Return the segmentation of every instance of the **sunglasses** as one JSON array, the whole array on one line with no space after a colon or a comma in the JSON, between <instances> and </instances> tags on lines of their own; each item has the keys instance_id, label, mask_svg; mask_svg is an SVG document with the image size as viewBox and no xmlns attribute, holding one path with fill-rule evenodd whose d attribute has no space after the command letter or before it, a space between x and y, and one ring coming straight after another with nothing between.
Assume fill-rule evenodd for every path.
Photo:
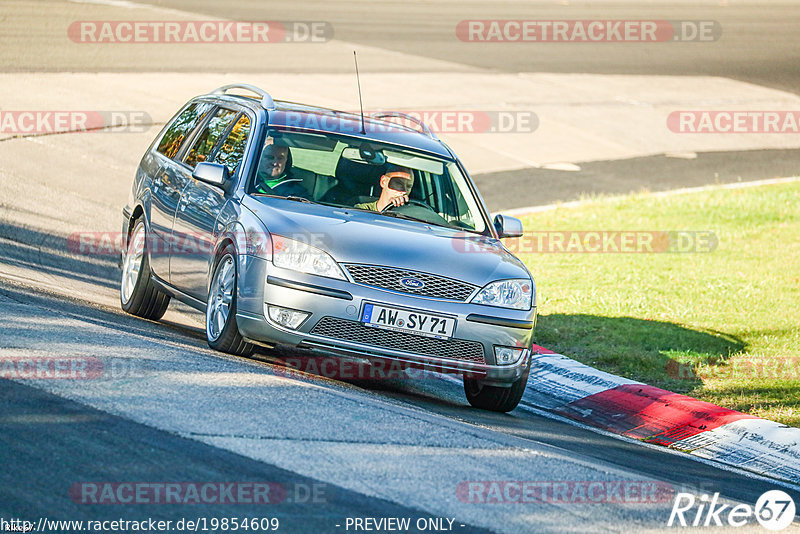
<instances>
[{"instance_id":1,"label":"sunglasses","mask_svg":"<svg viewBox=\"0 0 800 534\"><path fill-rule=\"evenodd\" d=\"M410 192L413 186L413 181L409 175L405 173L392 173L387 175L390 179L388 186L390 189L403 192Z\"/></svg>"}]
</instances>

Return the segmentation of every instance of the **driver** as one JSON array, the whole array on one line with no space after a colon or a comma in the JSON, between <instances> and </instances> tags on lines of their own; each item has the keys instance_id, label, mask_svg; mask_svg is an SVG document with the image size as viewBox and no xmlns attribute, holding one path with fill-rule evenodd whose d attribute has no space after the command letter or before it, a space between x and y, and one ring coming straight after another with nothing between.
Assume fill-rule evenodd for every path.
<instances>
[{"instance_id":1,"label":"driver","mask_svg":"<svg viewBox=\"0 0 800 534\"><path fill-rule=\"evenodd\" d=\"M353 207L360 209L364 209L381 212L389 206L393 206L397 207L405 204L409 198L408 196L414 184L414 176L412 170L406 167L393 164L389 164L386 171L380 178L379 182L381 189L381 193L377 201L357 204Z\"/></svg>"},{"instance_id":2,"label":"driver","mask_svg":"<svg viewBox=\"0 0 800 534\"><path fill-rule=\"evenodd\" d=\"M308 194L304 186L301 171L292 167L292 158L288 147L272 143L269 139L261 154L255 184L256 193L271 194L282 196L304 196Z\"/></svg>"}]
</instances>

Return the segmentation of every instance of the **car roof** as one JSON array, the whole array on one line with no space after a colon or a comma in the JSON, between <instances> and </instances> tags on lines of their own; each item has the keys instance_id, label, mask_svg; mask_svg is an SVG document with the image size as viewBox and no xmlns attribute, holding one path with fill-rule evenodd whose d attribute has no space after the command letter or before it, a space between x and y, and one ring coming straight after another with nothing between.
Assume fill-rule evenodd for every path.
<instances>
[{"instance_id":1,"label":"car roof","mask_svg":"<svg viewBox=\"0 0 800 534\"><path fill-rule=\"evenodd\" d=\"M445 144L435 136L428 126L412 116L396 112L385 112L386 118L378 118L367 114L364 118L365 133L362 133L362 119L359 113L350 112L280 100L275 100L266 92L252 86L241 84L232 84L218 89L209 95L224 100L246 103L255 109L264 109L268 114L268 126L289 130L338 134L400 146L426 152L447 159L453 159L453 155ZM258 96L231 94L225 94L226 89L241 88L257 93ZM402 124L391 119L401 119ZM415 124L419 129L407 125Z\"/></svg>"}]
</instances>

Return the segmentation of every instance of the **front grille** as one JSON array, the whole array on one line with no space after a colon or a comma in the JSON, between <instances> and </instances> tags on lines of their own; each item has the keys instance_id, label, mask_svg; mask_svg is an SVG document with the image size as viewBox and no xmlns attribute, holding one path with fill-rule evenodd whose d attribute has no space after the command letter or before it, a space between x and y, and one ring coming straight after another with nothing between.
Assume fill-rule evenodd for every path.
<instances>
[{"instance_id":1,"label":"front grille","mask_svg":"<svg viewBox=\"0 0 800 534\"><path fill-rule=\"evenodd\" d=\"M346 264L345 267L356 283L393 291L429 297L465 301L478 286L456 280L426 273L380 266L357 264ZM422 288L412 288L399 283L403 278L414 278L424 283Z\"/></svg>"},{"instance_id":2,"label":"front grille","mask_svg":"<svg viewBox=\"0 0 800 534\"><path fill-rule=\"evenodd\" d=\"M331 317L323 317L314 327L310 333L320 336L378 347L435 357L479 363L485 363L483 347L481 343L456 339L444 340L385 330L365 326L359 322Z\"/></svg>"}]
</instances>

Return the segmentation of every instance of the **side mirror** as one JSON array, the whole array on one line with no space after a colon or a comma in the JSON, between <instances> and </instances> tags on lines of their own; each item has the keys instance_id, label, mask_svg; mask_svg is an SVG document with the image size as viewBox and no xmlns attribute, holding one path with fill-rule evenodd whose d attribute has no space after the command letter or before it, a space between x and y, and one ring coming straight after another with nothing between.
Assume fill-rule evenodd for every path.
<instances>
[{"instance_id":1,"label":"side mirror","mask_svg":"<svg viewBox=\"0 0 800 534\"><path fill-rule=\"evenodd\" d=\"M196 166L192 174L193 177L198 180L220 188L227 193L231 183L231 178L227 166L217 163L199 162Z\"/></svg>"},{"instance_id":2,"label":"side mirror","mask_svg":"<svg viewBox=\"0 0 800 534\"><path fill-rule=\"evenodd\" d=\"M519 219L506 215L498 214L494 220L494 226L500 238L508 238L521 237L523 234L523 227L522 223Z\"/></svg>"}]
</instances>

